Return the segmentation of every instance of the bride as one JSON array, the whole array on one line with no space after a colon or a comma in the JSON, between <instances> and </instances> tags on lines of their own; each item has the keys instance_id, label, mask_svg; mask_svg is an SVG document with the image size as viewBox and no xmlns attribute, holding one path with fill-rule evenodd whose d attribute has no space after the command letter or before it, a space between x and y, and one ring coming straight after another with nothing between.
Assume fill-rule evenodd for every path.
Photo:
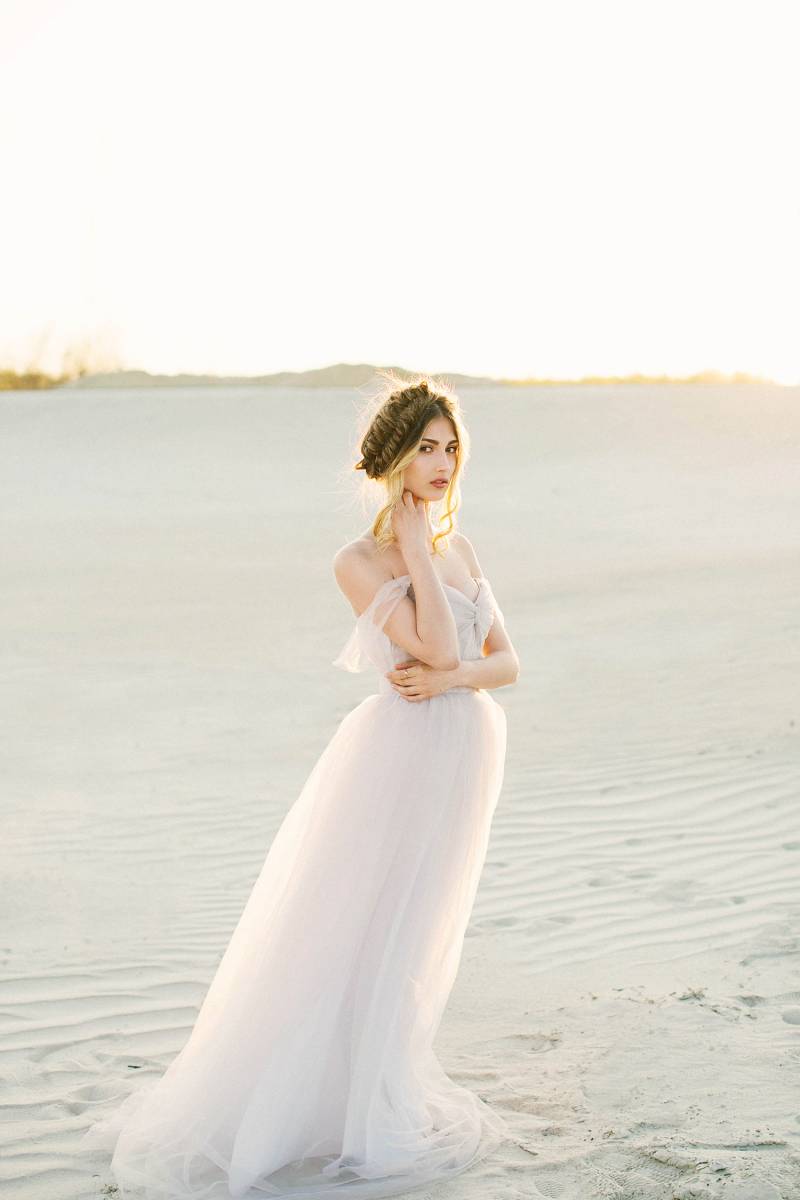
<instances>
[{"instance_id":1,"label":"bride","mask_svg":"<svg viewBox=\"0 0 800 1200\"><path fill-rule=\"evenodd\" d=\"M183 1200L390 1196L463 1172L511 1135L503 1117L444 1073L432 1045L456 975L502 782L506 747L506 714L488 691L515 682L520 668L499 608L469 540L453 528L469 441L456 396L422 378L381 396L361 443L360 469L385 488L385 503L370 529L336 553L333 573L357 620L334 664L348 671L376 670L378 688L344 717L282 821L198 1013L188 1040L161 1077L138 1088L111 1114L84 1133L83 1145L113 1149L111 1167L122 1196ZM431 521L431 505L443 504L438 530Z\"/></svg>"}]
</instances>

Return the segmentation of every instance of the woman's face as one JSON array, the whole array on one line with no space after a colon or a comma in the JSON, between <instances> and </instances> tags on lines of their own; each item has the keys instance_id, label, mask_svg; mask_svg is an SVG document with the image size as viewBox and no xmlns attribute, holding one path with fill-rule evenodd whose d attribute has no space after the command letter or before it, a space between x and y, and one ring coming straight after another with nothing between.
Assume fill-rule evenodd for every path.
<instances>
[{"instance_id":1,"label":"woman's face","mask_svg":"<svg viewBox=\"0 0 800 1200\"><path fill-rule=\"evenodd\" d=\"M425 428L416 456L403 472L403 485L419 498L431 501L440 500L447 491L447 486L455 470L458 447L458 441L453 423L443 415L431 420ZM445 480L445 485L437 486L434 481Z\"/></svg>"}]
</instances>

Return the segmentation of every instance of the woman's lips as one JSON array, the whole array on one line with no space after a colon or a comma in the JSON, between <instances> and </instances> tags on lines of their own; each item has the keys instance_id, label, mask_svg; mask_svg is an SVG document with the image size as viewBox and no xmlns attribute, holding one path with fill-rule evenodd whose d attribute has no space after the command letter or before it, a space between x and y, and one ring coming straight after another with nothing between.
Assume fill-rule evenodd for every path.
<instances>
[{"instance_id":1,"label":"woman's lips","mask_svg":"<svg viewBox=\"0 0 800 1200\"><path fill-rule=\"evenodd\" d=\"M447 480L440 481L435 480L432 482L432 486L440 488L447 488Z\"/></svg>"}]
</instances>

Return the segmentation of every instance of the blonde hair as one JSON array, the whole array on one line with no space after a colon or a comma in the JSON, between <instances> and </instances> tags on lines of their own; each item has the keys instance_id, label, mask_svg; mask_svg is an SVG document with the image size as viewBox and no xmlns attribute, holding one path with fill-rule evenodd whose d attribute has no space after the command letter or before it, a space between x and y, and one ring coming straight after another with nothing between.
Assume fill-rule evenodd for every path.
<instances>
[{"instance_id":1,"label":"blonde hair","mask_svg":"<svg viewBox=\"0 0 800 1200\"><path fill-rule=\"evenodd\" d=\"M445 506L434 525L440 525L433 538L434 553L440 553L437 543L443 539L445 552L448 537L455 527L454 517L461 503L459 480L469 456L469 439L456 393L446 385L425 375L418 375L410 381L399 380L390 370L380 370L378 374L382 382L363 415L360 442L361 459L353 465L355 470L363 470L369 478L380 482L386 490L386 501L375 516L372 528L373 537L381 550L396 540L391 527L391 512L403 496L403 469L412 462L418 452L426 427L432 419L442 416L452 422L458 442L455 467L442 501L424 501L427 510L433 502Z\"/></svg>"}]
</instances>

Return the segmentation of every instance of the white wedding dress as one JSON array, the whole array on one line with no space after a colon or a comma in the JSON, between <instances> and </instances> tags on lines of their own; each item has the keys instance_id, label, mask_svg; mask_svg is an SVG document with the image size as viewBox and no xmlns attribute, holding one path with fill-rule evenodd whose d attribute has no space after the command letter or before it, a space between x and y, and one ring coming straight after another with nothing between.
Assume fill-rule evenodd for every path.
<instances>
[{"instance_id":1,"label":"white wedding dress","mask_svg":"<svg viewBox=\"0 0 800 1200\"><path fill-rule=\"evenodd\" d=\"M459 1086L444 1072L431 1047L457 971L503 777L506 745L506 713L487 691L461 687L413 704L393 690L383 674L409 655L382 631L396 603L413 588L408 574L383 583L333 664L350 671L377 668L378 688L342 719L276 834L184 1047L157 1081L145 1084L83 1135L83 1147L114 1149L111 1167L122 1196L160 1200L227 1200L231 1197L368 1198L395 1195L457 1174L485 1156L511 1135L504 1119L469 1089ZM477 659L496 614L502 620L487 578L479 577L475 599L444 584L456 622L462 659Z\"/></svg>"}]
</instances>

